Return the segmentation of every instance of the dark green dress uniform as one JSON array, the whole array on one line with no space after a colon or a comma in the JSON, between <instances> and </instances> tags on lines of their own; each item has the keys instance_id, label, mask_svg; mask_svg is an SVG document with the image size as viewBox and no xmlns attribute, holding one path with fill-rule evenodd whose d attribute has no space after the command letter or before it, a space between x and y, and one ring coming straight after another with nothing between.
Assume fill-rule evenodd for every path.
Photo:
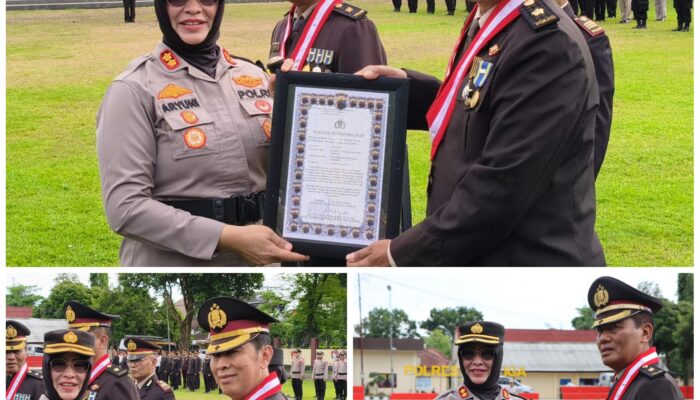
<instances>
[{"instance_id":1,"label":"dark green dress uniform","mask_svg":"<svg viewBox=\"0 0 700 400\"><path fill-rule=\"evenodd\" d=\"M197 320L200 327L209 332L209 342L206 353L213 357L218 357L222 353L226 353L246 344L260 335L269 335L269 325L279 321L264 312L241 300L231 297L217 297L205 301L200 308L197 315ZM276 400L287 400L281 392L281 384L276 372L268 373L251 392L243 397L247 399L253 398L259 400L271 399ZM225 393L227 388L223 387L220 389ZM216 375L217 371L211 371Z\"/></svg>"},{"instance_id":2,"label":"dark green dress uniform","mask_svg":"<svg viewBox=\"0 0 700 400\"><path fill-rule=\"evenodd\" d=\"M139 399L137 389L134 383L128 375L128 369L121 365L108 364L104 370L96 370L110 356L106 354L97 359L93 360L93 368L88 389L87 400L135 400ZM119 315L112 315L99 312L75 301L68 301L65 307L65 313L69 328L78 329L89 332L94 329L101 327L110 329L113 321L119 319Z\"/></svg>"},{"instance_id":3,"label":"dark green dress uniform","mask_svg":"<svg viewBox=\"0 0 700 400\"><path fill-rule=\"evenodd\" d=\"M604 276L595 280L589 288L588 301L591 308L595 313L595 319L593 327L598 329L598 341L604 345L606 330L606 326L635 316L641 313L647 313L651 317L653 313L657 312L663 307L663 303L658 299L640 291L615 278ZM654 347L650 347L643 351L627 366L621 371L617 371L607 399L632 400L680 400L684 399L676 382L670 374L659 367L659 358ZM624 346L623 342L615 347Z\"/></svg>"},{"instance_id":4,"label":"dark green dress uniform","mask_svg":"<svg viewBox=\"0 0 700 400\"><path fill-rule=\"evenodd\" d=\"M585 16L576 16L571 6L567 4L562 10L578 25L588 45L595 68L596 79L599 87L599 106L596 114L594 156L594 174L597 178L603 163L607 149L611 129L612 119L614 88L614 70L612 52L609 39L602 28Z\"/></svg>"},{"instance_id":5,"label":"dark green dress uniform","mask_svg":"<svg viewBox=\"0 0 700 400\"><path fill-rule=\"evenodd\" d=\"M313 58L318 61L307 64L309 69L315 69L324 72L354 73L368 65L378 64L385 65L387 61L386 53L379 37L375 24L367 18L367 11L345 3L340 3L331 13L325 24L312 44L307 59ZM275 27L272 34L270 54L270 63L280 62L277 66L281 65L281 46L286 46L286 53L289 58L303 31L307 18L293 29L286 43L283 40L288 20L286 16Z\"/></svg>"},{"instance_id":6,"label":"dark green dress uniform","mask_svg":"<svg viewBox=\"0 0 700 400\"><path fill-rule=\"evenodd\" d=\"M587 45L577 27L558 5L546 0L527 0L520 8L520 15L487 43L477 55L485 64L475 62L472 66L491 65L488 76L481 75L481 89L475 90L475 80L479 75L466 74L454 100L455 104L442 141L434 157L428 184L427 218L391 241L390 253L397 265L524 265L593 266L606 264L602 249L595 231L595 200L593 158L596 114L599 98L593 63ZM408 129L428 129L425 116L441 84L437 79L414 71L406 71L411 81L408 116ZM464 52L468 45L466 40L461 47Z\"/></svg>"},{"instance_id":7,"label":"dark green dress uniform","mask_svg":"<svg viewBox=\"0 0 700 400\"><path fill-rule=\"evenodd\" d=\"M19 365L20 372L25 375L19 387L14 391L14 395L11 400L38 400L44 392L44 385L42 379L42 373L38 371L27 370L22 372L23 365ZM32 333L26 326L15 320L6 320L6 352L20 351L26 348L27 337ZM8 375L6 377L6 397L10 394L11 386L15 378L22 379L21 376L16 376L17 374Z\"/></svg>"}]
</instances>

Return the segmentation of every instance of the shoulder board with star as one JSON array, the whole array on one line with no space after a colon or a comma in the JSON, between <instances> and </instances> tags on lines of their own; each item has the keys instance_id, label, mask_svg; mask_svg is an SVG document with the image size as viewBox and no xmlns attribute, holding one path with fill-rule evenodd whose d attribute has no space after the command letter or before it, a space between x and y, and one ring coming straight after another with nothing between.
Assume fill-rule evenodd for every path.
<instances>
[{"instance_id":1,"label":"shoulder board with star","mask_svg":"<svg viewBox=\"0 0 700 400\"><path fill-rule=\"evenodd\" d=\"M334 11L347 17L357 20L366 17L367 11L358 7L351 5L347 3L339 3L335 6Z\"/></svg>"},{"instance_id":2,"label":"shoulder board with star","mask_svg":"<svg viewBox=\"0 0 700 400\"><path fill-rule=\"evenodd\" d=\"M590 36L593 37L598 36L604 33L604 30L592 20L585 16L575 16L574 20L578 26Z\"/></svg>"},{"instance_id":3,"label":"shoulder board with star","mask_svg":"<svg viewBox=\"0 0 700 400\"><path fill-rule=\"evenodd\" d=\"M454 389L450 389L440 394L435 400L452 400L459 399L461 400L461 397L456 393L458 392Z\"/></svg>"},{"instance_id":4,"label":"shoulder board with star","mask_svg":"<svg viewBox=\"0 0 700 400\"><path fill-rule=\"evenodd\" d=\"M41 370L30 370L27 372L27 376L37 379L41 380L43 379L43 375Z\"/></svg>"},{"instance_id":5,"label":"shoulder board with star","mask_svg":"<svg viewBox=\"0 0 700 400\"><path fill-rule=\"evenodd\" d=\"M157 383L159 387L164 391L162 392L171 392L172 390L170 386L165 382L160 380L158 380Z\"/></svg>"},{"instance_id":6,"label":"shoulder board with star","mask_svg":"<svg viewBox=\"0 0 700 400\"><path fill-rule=\"evenodd\" d=\"M538 30L544 27L549 26L557 22L559 18L543 0L525 0L520 8L520 13L530 25L533 29Z\"/></svg>"},{"instance_id":7,"label":"shoulder board with star","mask_svg":"<svg viewBox=\"0 0 700 400\"><path fill-rule=\"evenodd\" d=\"M110 373L119 377L120 377L124 376L128 374L128 369L124 368L119 367L121 366L115 365L110 365L110 366L106 368L106 371Z\"/></svg>"},{"instance_id":8,"label":"shoulder board with star","mask_svg":"<svg viewBox=\"0 0 700 400\"><path fill-rule=\"evenodd\" d=\"M647 365L649 366L644 366L640 369L640 373L652 379L662 376L664 376L665 372L664 370L656 366Z\"/></svg>"}]
</instances>

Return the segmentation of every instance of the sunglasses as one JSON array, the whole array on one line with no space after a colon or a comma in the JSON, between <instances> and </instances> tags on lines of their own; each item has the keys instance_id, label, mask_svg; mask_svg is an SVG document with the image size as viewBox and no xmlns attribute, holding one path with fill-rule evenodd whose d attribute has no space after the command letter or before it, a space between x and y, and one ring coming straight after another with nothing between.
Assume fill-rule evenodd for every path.
<instances>
[{"instance_id":1,"label":"sunglasses","mask_svg":"<svg viewBox=\"0 0 700 400\"><path fill-rule=\"evenodd\" d=\"M473 349L469 348L463 348L459 353L461 357L465 360L470 361L474 359L478 355L482 360L489 361L493 360L495 358L496 352L494 349L489 349L489 348L478 350Z\"/></svg>"},{"instance_id":2,"label":"sunglasses","mask_svg":"<svg viewBox=\"0 0 700 400\"><path fill-rule=\"evenodd\" d=\"M189 0L167 0L168 4L173 7L181 7L185 5ZM218 1L219 0L197 0L201 5L206 6L211 6L215 5Z\"/></svg>"},{"instance_id":3,"label":"sunglasses","mask_svg":"<svg viewBox=\"0 0 700 400\"><path fill-rule=\"evenodd\" d=\"M69 365L72 368L74 372L79 374L86 373L90 368L90 364L88 360L82 359L78 359L70 362L62 358L58 358L50 361L50 365L51 369L55 372L60 373L66 370Z\"/></svg>"}]
</instances>

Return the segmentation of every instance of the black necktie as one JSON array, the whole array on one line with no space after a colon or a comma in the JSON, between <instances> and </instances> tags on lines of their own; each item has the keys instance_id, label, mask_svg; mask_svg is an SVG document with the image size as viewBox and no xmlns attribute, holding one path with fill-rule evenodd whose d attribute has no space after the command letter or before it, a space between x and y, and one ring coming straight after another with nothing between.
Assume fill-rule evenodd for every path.
<instances>
[{"instance_id":1,"label":"black necktie","mask_svg":"<svg viewBox=\"0 0 700 400\"><path fill-rule=\"evenodd\" d=\"M298 40L300 36L306 21L302 15L301 17L295 18L293 24L292 31L285 45L285 50L288 55Z\"/></svg>"}]
</instances>

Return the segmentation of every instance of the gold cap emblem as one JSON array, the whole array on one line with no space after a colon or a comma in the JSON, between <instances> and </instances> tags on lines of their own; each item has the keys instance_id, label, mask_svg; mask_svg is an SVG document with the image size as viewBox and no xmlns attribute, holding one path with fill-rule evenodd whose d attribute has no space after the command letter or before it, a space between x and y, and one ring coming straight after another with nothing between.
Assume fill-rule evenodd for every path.
<instances>
[{"instance_id":1,"label":"gold cap emblem","mask_svg":"<svg viewBox=\"0 0 700 400\"><path fill-rule=\"evenodd\" d=\"M65 315L68 322L71 323L74 321L75 321L76 316L74 311L72 310L71 306L68 306L66 310L66 315Z\"/></svg>"},{"instance_id":2,"label":"gold cap emblem","mask_svg":"<svg viewBox=\"0 0 700 400\"><path fill-rule=\"evenodd\" d=\"M607 305L609 301L609 294L607 290L601 285L598 285L596 292L594 296L594 303L597 308L599 308L603 307Z\"/></svg>"},{"instance_id":3,"label":"gold cap emblem","mask_svg":"<svg viewBox=\"0 0 700 400\"><path fill-rule=\"evenodd\" d=\"M17 330L11 325L7 325L6 332L6 338L9 339L14 339L17 335Z\"/></svg>"},{"instance_id":4,"label":"gold cap emblem","mask_svg":"<svg viewBox=\"0 0 700 400\"><path fill-rule=\"evenodd\" d=\"M478 323L477 323L471 327L471 333L476 334L481 334L483 331L483 327Z\"/></svg>"},{"instance_id":5,"label":"gold cap emblem","mask_svg":"<svg viewBox=\"0 0 700 400\"><path fill-rule=\"evenodd\" d=\"M76 343L77 343L78 339L77 335L74 332L70 331L63 336L64 342L73 344Z\"/></svg>"},{"instance_id":6,"label":"gold cap emblem","mask_svg":"<svg viewBox=\"0 0 700 400\"><path fill-rule=\"evenodd\" d=\"M208 315L208 321L211 328L222 328L226 325L227 321L227 317L224 311L220 309L220 308L215 302L210 309L210 313Z\"/></svg>"},{"instance_id":7,"label":"gold cap emblem","mask_svg":"<svg viewBox=\"0 0 700 400\"><path fill-rule=\"evenodd\" d=\"M137 348L137 347L136 343L132 340L130 339L127 345L127 349L132 352L136 350Z\"/></svg>"}]
</instances>

